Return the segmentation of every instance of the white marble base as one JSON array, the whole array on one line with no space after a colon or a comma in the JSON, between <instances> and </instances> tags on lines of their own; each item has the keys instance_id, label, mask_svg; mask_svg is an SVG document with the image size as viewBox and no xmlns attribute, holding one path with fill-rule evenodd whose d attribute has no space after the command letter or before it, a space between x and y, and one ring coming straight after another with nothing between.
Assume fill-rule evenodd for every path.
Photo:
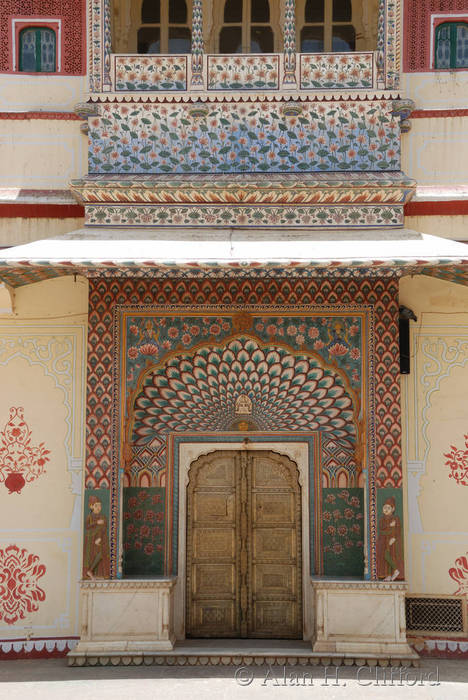
<instances>
[{"instance_id":1,"label":"white marble base","mask_svg":"<svg viewBox=\"0 0 468 700\"><path fill-rule=\"evenodd\" d=\"M405 599L407 584L402 582L312 580L316 604L316 636L312 651L319 653L338 653L347 656L380 656L385 655L391 658L413 659L418 657L408 644L406 638Z\"/></svg>"},{"instance_id":2,"label":"white marble base","mask_svg":"<svg viewBox=\"0 0 468 700\"><path fill-rule=\"evenodd\" d=\"M173 590L176 579L172 578L144 580L81 580L81 637L77 646L68 656L116 655L128 653L170 651L174 648L175 637L173 627Z\"/></svg>"}]
</instances>

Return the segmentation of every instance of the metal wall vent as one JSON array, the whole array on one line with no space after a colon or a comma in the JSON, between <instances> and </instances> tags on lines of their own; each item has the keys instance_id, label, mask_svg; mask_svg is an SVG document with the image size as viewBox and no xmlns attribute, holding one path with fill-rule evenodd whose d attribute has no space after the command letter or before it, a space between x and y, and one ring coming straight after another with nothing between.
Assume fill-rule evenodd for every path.
<instances>
[{"instance_id":1,"label":"metal wall vent","mask_svg":"<svg viewBox=\"0 0 468 700\"><path fill-rule=\"evenodd\" d=\"M448 633L453 633L463 634L466 629L466 603L464 598L450 596L442 597L434 597L426 596L410 597L406 596L406 624L408 632L417 632L421 634Z\"/></svg>"}]
</instances>

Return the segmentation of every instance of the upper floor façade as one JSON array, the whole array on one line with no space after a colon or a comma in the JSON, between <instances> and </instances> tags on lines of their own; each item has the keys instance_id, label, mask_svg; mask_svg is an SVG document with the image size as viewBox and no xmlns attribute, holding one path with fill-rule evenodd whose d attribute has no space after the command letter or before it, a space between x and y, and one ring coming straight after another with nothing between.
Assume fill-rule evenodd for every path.
<instances>
[{"instance_id":1,"label":"upper floor fa\u00e7ade","mask_svg":"<svg viewBox=\"0 0 468 700\"><path fill-rule=\"evenodd\" d=\"M149 93L236 92L347 91L393 90L398 87L400 46L400 1L394 0L92 0L90 4L89 45L89 84L91 93Z\"/></svg>"}]
</instances>

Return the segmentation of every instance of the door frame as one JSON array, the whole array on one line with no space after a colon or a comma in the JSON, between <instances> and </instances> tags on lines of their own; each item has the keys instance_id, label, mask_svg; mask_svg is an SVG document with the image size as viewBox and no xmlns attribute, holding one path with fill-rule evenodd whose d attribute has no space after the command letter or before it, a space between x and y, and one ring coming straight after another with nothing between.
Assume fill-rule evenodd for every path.
<instances>
[{"instance_id":1,"label":"door frame","mask_svg":"<svg viewBox=\"0 0 468 700\"><path fill-rule=\"evenodd\" d=\"M303 640L313 639L314 619L313 595L310 572L310 519L309 496L310 491L309 476L310 444L302 441L286 442L280 439L256 442L253 433L247 438L243 439L241 434L235 442L201 442L188 441L178 444L179 459L178 500L178 569L177 580L174 590L174 628L177 639L185 639L186 599L186 530L187 522L186 503L190 466L201 456L222 450L241 451L271 451L289 458L297 466L301 491L302 579L302 592Z\"/></svg>"}]
</instances>

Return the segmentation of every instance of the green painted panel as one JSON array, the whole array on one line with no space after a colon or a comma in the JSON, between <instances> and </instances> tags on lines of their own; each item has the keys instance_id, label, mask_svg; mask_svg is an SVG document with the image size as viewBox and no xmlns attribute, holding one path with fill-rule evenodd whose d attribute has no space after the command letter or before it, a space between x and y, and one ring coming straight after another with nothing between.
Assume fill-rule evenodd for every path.
<instances>
[{"instance_id":1,"label":"green painted panel","mask_svg":"<svg viewBox=\"0 0 468 700\"><path fill-rule=\"evenodd\" d=\"M128 487L123 489L123 570L124 576L151 576L164 574L164 557L165 523L164 511L165 505L165 488L159 487L142 488L138 487Z\"/></svg>"},{"instance_id":2,"label":"green painted panel","mask_svg":"<svg viewBox=\"0 0 468 700\"><path fill-rule=\"evenodd\" d=\"M324 574L328 576L362 577L364 572L364 526L363 503L363 488L323 488L323 506L322 510Z\"/></svg>"}]
</instances>

